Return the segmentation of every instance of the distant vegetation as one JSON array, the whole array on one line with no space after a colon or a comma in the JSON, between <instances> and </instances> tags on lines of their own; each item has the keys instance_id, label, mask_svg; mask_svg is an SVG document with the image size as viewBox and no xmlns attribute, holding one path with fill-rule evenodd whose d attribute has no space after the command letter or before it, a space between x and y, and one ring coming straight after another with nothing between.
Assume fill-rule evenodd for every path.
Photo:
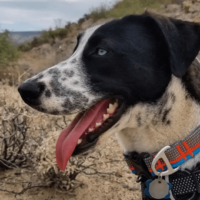
<instances>
[{"instance_id":1,"label":"distant vegetation","mask_svg":"<svg viewBox=\"0 0 200 200\"><path fill-rule=\"evenodd\" d=\"M85 16L78 21L79 25L89 18L96 20L104 18L111 18L109 17L118 18L123 17L124 15L133 14L137 14L142 13L144 12L146 8L159 9L161 4L166 3L171 3L174 1L172 0L124 0L117 3L116 3L114 7L110 9L107 5L103 4L100 6L96 8L92 8L89 14L85 14ZM54 43L56 38L62 39L65 38L70 30L70 23L69 23L62 28L59 26L54 30L50 29L42 32L40 37L36 37L30 42L18 46L18 50L24 52L28 51L35 47L39 46L45 43ZM19 54L16 48L8 42L8 33L6 32L2 34L0 34L0 64L4 63L4 64L8 62L8 61L12 61L18 58Z\"/></svg>"},{"instance_id":2,"label":"distant vegetation","mask_svg":"<svg viewBox=\"0 0 200 200\"><path fill-rule=\"evenodd\" d=\"M109 17L119 18L125 15L132 14L137 14L141 13L145 11L145 8L153 8L158 9L162 3L170 3L174 0L124 0L119 2L111 9L105 4L103 4L96 8L92 8L89 14L87 14L77 22L79 24L83 23L86 19L91 18L95 20L101 19L104 18L111 18ZM48 43L53 43L56 37L62 39L66 37L70 29L70 23L69 23L63 28L60 27L55 30L50 29L47 31L43 31L40 37L38 38L34 38L33 41L19 46L19 50L22 51L28 51L34 47L40 46L41 44Z\"/></svg>"},{"instance_id":3,"label":"distant vegetation","mask_svg":"<svg viewBox=\"0 0 200 200\"><path fill-rule=\"evenodd\" d=\"M19 52L15 46L11 44L11 42L9 40L9 32L7 31L2 32L4 33L0 33L0 66L5 66L9 64L9 62L10 62L14 61L18 59L20 54L19 53Z\"/></svg>"},{"instance_id":4,"label":"distant vegetation","mask_svg":"<svg viewBox=\"0 0 200 200\"><path fill-rule=\"evenodd\" d=\"M86 17L92 18L96 20L103 18L109 18L111 17L116 18L120 18L124 16L124 15L135 14L139 14L144 12L146 8L157 9L159 9L161 4L166 3L166 4L171 3L174 1L172 0L124 0L119 2L111 9L105 4L103 4L99 7L91 9L90 14Z\"/></svg>"},{"instance_id":5,"label":"distant vegetation","mask_svg":"<svg viewBox=\"0 0 200 200\"><path fill-rule=\"evenodd\" d=\"M54 39L57 38L62 39L66 37L68 32L69 28L68 28L70 24L69 23L63 28L58 28L54 30L53 31L50 27L50 29L46 31L42 31L41 36L39 37L35 37L32 41L25 44L21 45L18 47L20 51L28 51L32 49L34 47L40 46L41 44L48 43L52 43L56 40Z\"/></svg>"}]
</instances>

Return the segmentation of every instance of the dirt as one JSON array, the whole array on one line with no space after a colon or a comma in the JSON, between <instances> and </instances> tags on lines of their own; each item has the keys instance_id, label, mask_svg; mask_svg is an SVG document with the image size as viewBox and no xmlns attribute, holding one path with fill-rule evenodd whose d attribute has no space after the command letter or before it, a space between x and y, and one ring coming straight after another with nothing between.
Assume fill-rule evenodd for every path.
<instances>
[{"instance_id":1,"label":"dirt","mask_svg":"<svg viewBox=\"0 0 200 200\"><path fill-rule=\"evenodd\" d=\"M8 86L7 84L0 84L0 91L0 153L0 195L1 199L10 200L26 200L63 199L97 199L101 200L110 199L120 199L135 200L140 199L140 186L134 182L136 178L130 171L124 161L122 153L114 136L107 138L102 138L96 147L83 155L71 159L67 167L65 172L59 171L56 164L55 155L55 146L59 133L66 127L73 117L54 116L48 115L38 112L27 106L23 103L15 87ZM19 144L26 142L20 154L25 161L19 165L18 158L10 165L12 159L7 159L4 155L6 150L8 156L11 151L16 152L18 149L18 145L11 149L5 146L3 138L7 138L7 142L8 146L19 140ZM1 162L7 160L7 165L13 169L3 170ZM24 139L18 136L21 132L25 135ZM12 129L20 124L20 129L14 130ZM76 176L75 180L71 177ZM17 138L13 139L14 135ZM22 131L26 128L25 132Z\"/></svg>"},{"instance_id":2,"label":"dirt","mask_svg":"<svg viewBox=\"0 0 200 200\"><path fill-rule=\"evenodd\" d=\"M68 124L72 117L66 118L47 115L35 111L24 104L21 100L18 94L15 86L28 77L57 63L69 57L76 43L76 37L78 33L91 26L102 23L111 19L105 20L103 19L96 22L90 19L79 26L72 24L71 31L67 38L63 40L58 40L53 44L45 44L30 51L24 54L20 60L11 67L5 70L0 71L1 82L0 83L0 111L1 115L0 120L0 162L3 158L4 147L2 137L7 137L11 130L12 126L3 126L5 121L9 124L14 123L14 118L20 116L27 122L23 127L28 127L26 134L25 145L21 153L25 160L22 164L15 162L17 168L10 165L12 169L5 170L0 167L0 199L9 200L61 200L68 199L79 200L84 199L88 200L92 199L101 200L141 200L140 185L136 183L136 177L131 173L123 159L122 152L114 136L107 138L102 138L96 147L84 156L80 156L71 160L65 172L60 172L56 166L55 157L55 146L57 138L61 130ZM191 1L176 1L181 4L162 5L161 11L153 11L167 16L190 21L200 22L200 0L195 0ZM8 82L12 82L13 87L8 86Z\"/></svg>"}]
</instances>

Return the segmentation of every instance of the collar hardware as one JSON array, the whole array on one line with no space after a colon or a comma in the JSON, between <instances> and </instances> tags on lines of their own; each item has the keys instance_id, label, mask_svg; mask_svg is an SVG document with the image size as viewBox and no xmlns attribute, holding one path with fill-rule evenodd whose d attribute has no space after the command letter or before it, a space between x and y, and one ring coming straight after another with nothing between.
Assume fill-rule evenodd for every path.
<instances>
[{"instance_id":1,"label":"collar hardware","mask_svg":"<svg viewBox=\"0 0 200 200\"><path fill-rule=\"evenodd\" d=\"M165 172L165 171L170 169L168 168L167 170L167 167L165 162L166 161L168 164L168 160L174 170L175 169L180 166L187 161L192 158L199 153L200 153L200 126L198 126L191 134L182 141L180 141L169 148L167 149L166 147L165 152L165 154L162 154L165 159L166 160L164 161L161 157L159 160L158 160L154 170L156 169L156 171L161 172ZM152 163L154 159L157 154L155 153L144 159L145 163L147 165L149 172L153 175L151 176L155 176L155 175L152 169ZM170 167L169 163L168 166L169 168ZM171 172L173 171L171 170L170 170Z\"/></svg>"},{"instance_id":2,"label":"collar hardware","mask_svg":"<svg viewBox=\"0 0 200 200\"><path fill-rule=\"evenodd\" d=\"M179 170L179 167L178 167L174 169L172 167L166 155L165 156L165 151L171 148L170 146L166 146L160 150L156 155L152 162L152 163L151 167L154 174L158 176L162 176L160 177L170 175L174 173ZM159 172L157 171L155 165L156 167L157 161L158 163L161 158L164 162L167 168L167 170L163 172Z\"/></svg>"},{"instance_id":3,"label":"collar hardware","mask_svg":"<svg viewBox=\"0 0 200 200\"><path fill-rule=\"evenodd\" d=\"M136 152L129 152L124 154L125 161L126 161L131 171L138 176L138 182L141 182L142 196L142 200L150 200L159 199L153 197L150 195L151 191L158 191L157 187L153 186L154 190L150 189L150 193L149 192L149 187L151 182L153 183L157 179L159 183L159 177L162 177L167 183L173 185L169 188L170 198L168 195L161 199L163 200L169 198L168 200L197 200L197 197L200 197L200 162L196 167L190 171L190 170L181 171L179 168L182 164L192 158L200 152L200 126L198 126L190 135L183 140L171 146L167 146L163 148L157 153L151 155L147 153L142 153L140 154Z\"/></svg>"},{"instance_id":4,"label":"collar hardware","mask_svg":"<svg viewBox=\"0 0 200 200\"><path fill-rule=\"evenodd\" d=\"M142 153L140 154L136 152L130 152L132 153L128 153L124 154L125 161L126 161L129 167L132 172L133 173L137 175L138 175L138 176L137 182L141 182L145 177L145 180L151 178L151 174L150 174L146 165L144 161L144 159L148 157L150 155L147 153Z\"/></svg>"},{"instance_id":5,"label":"collar hardware","mask_svg":"<svg viewBox=\"0 0 200 200\"><path fill-rule=\"evenodd\" d=\"M147 180L146 183L147 188L145 189L145 193L146 195L155 199L168 199L170 196L170 191L172 187L172 185L171 184L166 182L165 180L160 177L157 177L159 178L152 180L154 181L150 180Z\"/></svg>"}]
</instances>

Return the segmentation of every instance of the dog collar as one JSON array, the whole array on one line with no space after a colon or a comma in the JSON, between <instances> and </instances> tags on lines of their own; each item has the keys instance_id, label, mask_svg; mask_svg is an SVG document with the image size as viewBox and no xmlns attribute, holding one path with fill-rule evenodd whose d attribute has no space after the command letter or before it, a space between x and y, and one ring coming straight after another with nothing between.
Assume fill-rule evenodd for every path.
<instances>
[{"instance_id":1,"label":"dog collar","mask_svg":"<svg viewBox=\"0 0 200 200\"><path fill-rule=\"evenodd\" d=\"M146 153L143 153L144 158L144 162L152 176L158 175L158 173L160 172L165 172L167 169L167 163L170 163L170 166L175 170L180 166L187 161L192 158L200 152L200 126L198 126L186 139L175 144L171 147L167 147L163 148L160 152L150 155ZM134 166L131 166L130 169L132 173L137 174L136 170ZM155 168L153 172L152 166L153 160L156 164ZM158 172L157 174L155 174L155 170ZM157 155L158 155L156 159L155 161L156 154ZM173 169L171 175L174 172ZM125 155L125 160L126 158L126 153ZM166 175L170 175L171 174L166 174Z\"/></svg>"},{"instance_id":2,"label":"dog collar","mask_svg":"<svg viewBox=\"0 0 200 200\"><path fill-rule=\"evenodd\" d=\"M193 157L200 152L200 125L184 140L179 142L170 147L169 146L165 147L158 152L151 155L147 153L143 153L139 154L136 152L126 153L124 156L127 163L131 171L138 176L137 182L141 182L142 188L143 199L158 199L160 198L152 198L148 191L152 192L152 185L153 185L162 177L164 184L164 188L168 188L169 193L165 193L167 195L160 199L169 199L170 198L178 200L191 199L189 200L196 199L196 197L192 199L190 194L194 194L195 197L196 192L200 195L200 173L199 168L191 171L187 170L187 172L179 170L179 166L185 162ZM154 188L153 190L158 190L157 186L153 186ZM184 197L179 195L187 195L183 198ZM173 190L173 195L171 194ZM179 177L177 180L177 176Z\"/></svg>"}]
</instances>

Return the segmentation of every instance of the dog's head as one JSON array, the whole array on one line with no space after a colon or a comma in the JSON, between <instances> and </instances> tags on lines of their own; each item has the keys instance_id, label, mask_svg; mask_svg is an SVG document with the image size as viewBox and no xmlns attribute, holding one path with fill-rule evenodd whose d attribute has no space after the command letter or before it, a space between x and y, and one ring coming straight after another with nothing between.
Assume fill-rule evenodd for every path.
<instances>
[{"instance_id":1,"label":"dog's head","mask_svg":"<svg viewBox=\"0 0 200 200\"><path fill-rule=\"evenodd\" d=\"M80 34L77 39L77 44L70 58L48 69L29 79L20 85L19 90L23 100L32 107L40 111L52 114L60 114L65 115L73 113L79 113L71 124L62 132L58 140L56 150L57 161L60 168L64 170L68 160L72 154L76 154L87 149L95 144L99 136L108 130L112 132L113 126L120 122L123 116L127 114L130 107L142 102L154 102L160 98L164 92L170 81L172 74L178 77L182 77L198 53L200 46L200 26L194 23L184 22L146 13L142 15L137 15L127 16L121 19L112 21L102 25L93 27Z\"/></svg>"}]
</instances>

